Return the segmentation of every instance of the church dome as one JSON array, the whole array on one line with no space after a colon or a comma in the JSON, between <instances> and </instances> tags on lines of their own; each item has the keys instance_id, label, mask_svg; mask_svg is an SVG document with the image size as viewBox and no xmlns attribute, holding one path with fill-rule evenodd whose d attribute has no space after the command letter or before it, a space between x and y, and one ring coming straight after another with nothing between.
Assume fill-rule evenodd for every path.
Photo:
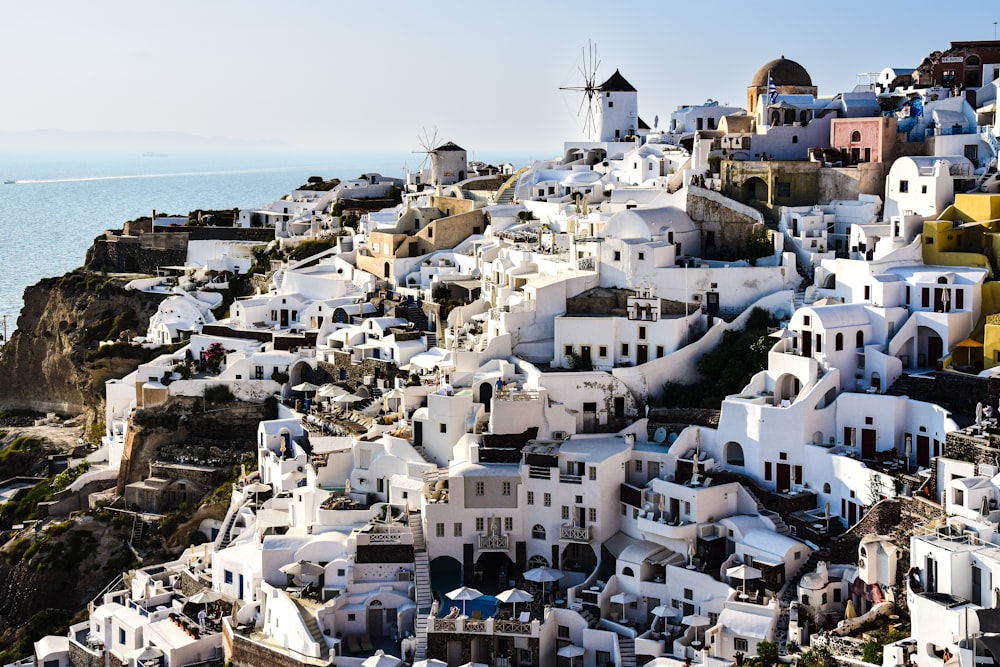
<instances>
[{"instance_id":1,"label":"church dome","mask_svg":"<svg viewBox=\"0 0 1000 667\"><path fill-rule=\"evenodd\" d=\"M809 87L813 86L810 75L799 63L783 57L770 61L759 69L753 77L750 87L767 87L769 73L776 86L798 86Z\"/></svg>"}]
</instances>

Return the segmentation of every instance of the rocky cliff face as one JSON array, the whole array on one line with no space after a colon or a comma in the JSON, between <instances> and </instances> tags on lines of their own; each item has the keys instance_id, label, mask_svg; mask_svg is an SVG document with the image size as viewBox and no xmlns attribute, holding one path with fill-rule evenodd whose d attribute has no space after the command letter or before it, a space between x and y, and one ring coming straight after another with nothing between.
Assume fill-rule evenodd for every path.
<instances>
[{"instance_id":1,"label":"rocky cliff face","mask_svg":"<svg viewBox=\"0 0 1000 667\"><path fill-rule=\"evenodd\" d=\"M17 322L17 329L0 351L0 411L17 409L68 414L86 413L90 418L103 419L104 381L126 375L153 354L132 346L114 346L98 352L99 342L106 340L117 340L125 331L142 331L163 296L123 290L126 279L77 270L58 278L45 279L25 290L24 306Z\"/></svg>"}]
</instances>

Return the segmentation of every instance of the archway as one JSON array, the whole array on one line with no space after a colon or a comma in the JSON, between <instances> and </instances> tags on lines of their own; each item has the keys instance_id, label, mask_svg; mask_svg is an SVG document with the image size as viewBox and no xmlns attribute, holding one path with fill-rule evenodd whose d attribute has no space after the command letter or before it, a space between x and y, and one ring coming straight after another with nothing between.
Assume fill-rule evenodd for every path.
<instances>
[{"instance_id":1,"label":"archway","mask_svg":"<svg viewBox=\"0 0 1000 667\"><path fill-rule=\"evenodd\" d=\"M489 381L483 381L479 387L479 395L478 402L485 406L485 410L487 413L491 412L491 405L494 391L493 384Z\"/></svg>"},{"instance_id":2,"label":"archway","mask_svg":"<svg viewBox=\"0 0 1000 667\"><path fill-rule=\"evenodd\" d=\"M516 572L516 566L506 553L498 552L482 552L475 563L473 585L485 594L494 594L511 587L510 581L520 579L520 572Z\"/></svg>"},{"instance_id":3,"label":"archway","mask_svg":"<svg viewBox=\"0 0 1000 667\"><path fill-rule=\"evenodd\" d=\"M767 183L761 177L751 177L741 185L741 197L744 202L749 202L756 200L767 203L769 200L769 191Z\"/></svg>"},{"instance_id":4,"label":"archway","mask_svg":"<svg viewBox=\"0 0 1000 667\"><path fill-rule=\"evenodd\" d=\"M787 405L795 400L800 390L801 384L798 378L794 374L786 373L779 377L775 384L774 399L777 405Z\"/></svg>"},{"instance_id":5,"label":"archway","mask_svg":"<svg viewBox=\"0 0 1000 667\"><path fill-rule=\"evenodd\" d=\"M458 560L450 556L441 556L431 560L429 568L432 592L439 603L442 611L446 610L451 601L447 598L446 593L463 585L462 566Z\"/></svg>"},{"instance_id":6,"label":"archway","mask_svg":"<svg viewBox=\"0 0 1000 667\"><path fill-rule=\"evenodd\" d=\"M745 461L743 449L741 445L734 441L730 441L725 444L724 451L725 460L728 465L738 466L741 467L745 465Z\"/></svg>"}]
</instances>

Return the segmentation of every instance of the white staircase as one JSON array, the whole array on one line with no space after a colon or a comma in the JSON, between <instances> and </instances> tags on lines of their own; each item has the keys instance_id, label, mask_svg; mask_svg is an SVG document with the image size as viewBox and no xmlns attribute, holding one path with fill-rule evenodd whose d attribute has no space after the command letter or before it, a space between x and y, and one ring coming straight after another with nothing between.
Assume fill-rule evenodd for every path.
<instances>
[{"instance_id":1,"label":"white staircase","mask_svg":"<svg viewBox=\"0 0 1000 667\"><path fill-rule=\"evenodd\" d=\"M413 535L414 555L414 578L417 612L415 618L415 633L417 644L414 653L414 660L421 660L426 659L427 645L427 629L428 617L433 601L430 577L429 560L426 550L423 530L421 513L417 511L410 511L408 516L408 520Z\"/></svg>"}]
</instances>

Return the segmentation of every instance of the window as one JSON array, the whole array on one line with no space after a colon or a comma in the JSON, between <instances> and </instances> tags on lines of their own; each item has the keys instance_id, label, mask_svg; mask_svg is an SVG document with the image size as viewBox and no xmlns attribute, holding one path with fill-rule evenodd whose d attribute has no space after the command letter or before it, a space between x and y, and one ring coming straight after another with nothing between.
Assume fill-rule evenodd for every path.
<instances>
[{"instance_id":1,"label":"window","mask_svg":"<svg viewBox=\"0 0 1000 667\"><path fill-rule=\"evenodd\" d=\"M436 526L436 533L435 533L437 537L445 537L445 528L444 523L437 523Z\"/></svg>"},{"instance_id":2,"label":"window","mask_svg":"<svg viewBox=\"0 0 1000 667\"><path fill-rule=\"evenodd\" d=\"M645 339L646 337L646 327L641 325L638 329L638 335L639 339Z\"/></svg>"},{"instance_id":3,"label":"window","mask_svg":"<svg viewBox=\"0 0 1000 667\"><path fill-rule=\"evenodd\" d=\"M688 600L693 600L693 593L692 589L689 589L685 588L684 591L684 598Z\"/></svg>"},{"instance_id":4,"label":"window","mask_svg":"<svg viewBox=\"0 0 1000 667\"><path fill-rule=\"evenodd\" d=\"M234 579L233 572L228 570L224 570L224 584L232 584Z\"/></svg>"},{"instance_id":5,"label":"window","mask_svg":"<svg viewBox=\"0 0 1000 667\"><path fill-rule=\"evenodd\" d=\"M597 509L593 507L588 508L588 521L592 523L597 523Z\"/></svg>"},{"instance_id":6,"label":"window","mask_svg":"<svg viewBox=\"0 0 1000 667\"><path fill-rule=\"evenodd\" d=\"M629 354L629 344L625 343L622 343L621 348L621 356L628 356Z\"/></svg>"},{"instance_id":7,"label":"window","mask_svg":"<svg viewBox=\"0 0 1000 667\"><path fill-rule=\"evenodd\" d=\"M614 261L620 261L621 259L621 252L619 251L615 251L614 254Z\"/></svg>"},{"instance_id":8,"label":"window","mask_svg":"<svg viewBox=\"0 0 1000 667\"><path fill-rule=\"evenodd\" d=\"M772 462L765 462L764 467L764 475L765 481L772 481Z\"/></svg>"},{"instance_id":9,"label":"window","mask_svg":"<svg viewBox=\"0 0 1000 667\"><path fill-rule=\"evenodd\" d=\"M574 349L573 345L565 345L564 348L564 355L569 356L573 355L574 351Z\"/></svg>"},{"instance_id":10,"label":"window","mask_svg":"<svg viewBox=\"0 0 1000 667\"><path fill-rule=\"evenodd\" d=\"M558 625L558 636L561 638L570 638L570 630L568 626Z\"/></svg>"},{"instance_id":11,"label":"window","mask_svg":"<svg viewBox=\"0 0 1000 667\"><path fill-rule=\"evenodd\" d=\"M608 353L608 349L607 346L599 346L598 356L601 358L607 358Z\"/></svg>"},{"instance_id":12,"label":"window","mask_svg":"<svg viewBox=\"0 0 1000 667\"><path fill-rule=\"evenodd\" d=\"M508 532L513 530L513 517L504 517L504 530Z\"/></svg>"},{"instance_id":13,"label":"window","mask_svg":"<svg viewBox=\"0 0 1000 667\"><path fill-rule=\"evenodd\" d=\"M534 492L532 491L528 491L527 494L527 504L529 505L533 505L534 503Z\"/></svg>"},{"instance_id":14,"label":"window","mask_svg":"<svg viewBox=\"0 0 1000 667\"><path fill-rule=\"evenodd\" d=\"M656 347L656 358L662 358L664 355L665 350L664 346L660 345Z\"/></svg>"},{"instance_id":15,"label":"window","mask_svg":"<svg viewBox=\"0 0 1000 667\"><path fill-rule=\"evenodd\" d=\"M570 520L570 507L563 505L561 508L561 516L562 520Z\"/></svg>"},{"instance_id":16,"label":"window","mask_svg":"<svg viewBox=\"0 0 1000 667\"><path fill-rule=\"evenodd\" d=\"M592 481L596 480L597 470L595 466L589 466L588 469L588 479Z\"/></svg>"},{"instance_id":17,"label":"window","mask_svg":"<svg viewBox=\"0 0 1000 667\"><path fill-rule=\"evenodd\" d=\"M635 463L635 471L638 472L642 472L643 466L642 460L636 460Z\"/></svg>"},{"instance_id":18,"label":"window","mask_svg":"<svg viewBox=\"0 0 1000 667\"><path fill-rule=\"evenodd\" d=\"M640 252L637 254L637 258L639 261L643 261L644 259L644 252Z\"/></svg>"},{"instance_id":19,"label":"window","mask_svg":"<svg viewBox=\"0 0 1000 667\"><path fill-rule=\"evenodd\" d=\"M457 537L461 537L462 535L462 525L464 525L460 522L455 522L454 525L454 536Z\"/></svg>"},{"instance_id":20,"label":"window","mask_svg":"<svg viewBox=\"0 0 1000 667\"><path fill-rule=\"evenodd\" d=\"M337 571L337 577L342 577L346 576L346 569L344 568L338 568Z\"/></svg>"},{"instance_id":21,"label":"window","mask_svg":"<svg viewBox=\"0 0 1000 667\"><path fill-rule=\"evenodd\" d=\"M547 507L551 507L551 502L552 498L551 497L551 493L546 492L543 496L543 505Z\"/></svg>"},{"instance_id":22,"label":"window","mask_svg":"<svg viewBox=\"0 0 1000 667\"><path fill-rule=\"evenodd\" d=\"M439 426L440 433L447 433L447 424L442 423Z\"/></svg>"},{"instance_id":23,"label":"window","mask_svg":"<svg viewBox=\"0 0 1000 667\"><path fill-rule=\"evenodd\" d=\"M123 645L126 643L126 633L124 629L119 629L119 643Z\"/></svg>"},{"instance_id":24,"label":"window","mask_svg":"<svg viewBox=\"0 0 1000 667\"><path fill-rule=\"evenodd\" d=\"M349 613L348 616L348 621L351 622L355 621L356 619L356 614L354 613Z\"/></svg>"},{"instance_id":25,"label":"window","mask_svg":"<svg viewBox=\"0 0 1000 667\"><path fill-rule=\"evenodd\" d=\"M613 106L613 101L609 100L608 103L608 108L612 108Z\"/></svg>"},{"instance_id":26,"label":"window","mask_svg":"<svg viewBox=\"0 0 1000 667\"><path fill-rule=\"evenodd\" d=\"M853 142L860 142L862 138L861 135L860 131L856 130L851 133L851 136L850 141Z\"/></svg>"},{"instance_id":27,"label":"window","mask_svg":"<svg viewBox=\"0 0 1000 667\"><path fill-rule=\"evenodd\" d=\"M511 482L505 480L502 484L502 495L507 496L511 496Z\"/></svg>"},{"instance_id":28,"label":"window","mask_svg":"<svg viewBox=\"0 0 1000 667\"><path fill-rule=\"evenodd\" d=\"M922 288L921 293L921 307L926 308L930 306L930 295L929 288Z\"/></svg>"},{"instance_id":29,"label":"window","mask_svg":"<svg viewBox=\"0 0 1000 667\"><path fill-rule=\"evenodd\" d=\"M954 293L955 295L955 308L959 310L964 310L964 289L956 289Z\"/></svg>"},{"instance_id":30,"label":"window","mask_svg":"<svg viewBox=\"0 0 1000 667\"><path fill-rule=\"evenodd\" d=\"M533 539L546 540L546 532L544 527L540 524L537 524L532 527L531 535Z\"/></svg>"},{"instance_id":31,"label":"window","mask_svg":"<svg viewBox=\"0 0 1000 667\"><path fill-rule=\"evenodd\" d=\"M823 492L827 494L831 493L832 489L830 483L826 482L828 483L824 483L823 488Z\"/></svg>"},{"instance_id":32,"label":"window","mask_svg":"<svg viewBox=\"0 0 1000 667\"><path fill-rule=\"evenodd\" d=\"M797 144L798 143L798 139L797 135L793 135L792 138L792 142L793 144Z\"/></svg>"},{"instance_id":33,"label":"window","mask_svg":"<svg viewBox=\"0 0 1000 667\"><path fill-rule=\"evenodd\" d=\"M484 517L476 517L475 521L476 531L481 533L484 529Z\"/></svg>"},{"instance_id":34,"label":"window","mask_svg":"<svg viewBox=\"0 0 1000 667\"><path fill-rule=\"evenodd\" d=\"M839 351L843 350L843 346L844 340L843 333L838 332L835 337L835 351Z\"/></svg>"},{"instance_id":35,"label":"window","mask_svg":"<svg viewBox=\"0 0 1000 667\"><path fill-rule=\"evenodd\" d=\"M484 482L478 481L475 484L475 492L476 496L481 496L485 495L485 486Z\"/></svg>"},{"instance_id":36,"label":"window","mask_svg":"<svg viewBox=\"0 0 1000 667\"><path fill-rule=\"evenodd\" d=\"M922 185L921 188L921 194L927 194L927 185Z\"/></svg>"},{"instance_id":37,"label":"window","mask_svg":"<svg viewBox=\"0 0 1000 667\"><path fill-rule=\"evenodd\" d=\"M691 505L689 501L685 501L684 506L684 514L686 515L690 515L691 513Z\"/></svg>"},{"instance_id":38,"label":"window","mask_svg":"<svg viewBox=\"0 0 1000 667\"><path fill-rule=\"evenodd\" d=\"M899 193L908 193L909 185L908 180L900 180L899 185Z\"/></svg>"},{"instance_id":39,"label":"window","mask_svg":"<svg viewBox=\"0 0 1000 667\"><path fill-rule=\"evenodd\" d=\"M734 637L734 650L741 652L746 653L748 649L748 644L747 639L739 637Z\"/></svg>"},{"instance_id":40,"label":"window","mask_svg":"<svg viewBox=\"0 0 1000 667\"><path fill-rule=\"evenodd\" d=\"M833 591L833 601L836 602L840 602L842 599L842 593L841 589L837 588L836 587Z\"/></svg>"},{"instance_id":41,"label":"window","mask_svg":"<svg viewBox=\"0 0 1000 667\"><path fill-rule=\"evenodd\" d=\"M859 330L856 335L856 347L861 349L864 345L864 332Z\"/></svg>"},{"instance_id":42,"label":"window","mask_svg":"<svg viewBox=\"0 0 1000 667\"><path fill-rule=\"evenodd\" d=\"M815 339L815 351L818 353L822 352L822 335L817 333Z\"/></svg>"}]
</instances>

